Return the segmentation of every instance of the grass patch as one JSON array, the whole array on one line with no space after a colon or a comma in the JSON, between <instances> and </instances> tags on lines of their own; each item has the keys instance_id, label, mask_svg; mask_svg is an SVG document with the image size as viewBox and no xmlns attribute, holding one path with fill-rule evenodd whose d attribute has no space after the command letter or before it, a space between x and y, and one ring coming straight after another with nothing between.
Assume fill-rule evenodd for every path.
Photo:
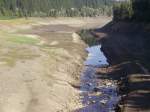
<instances>
[{"instance_id":1,"label":"grass patch","mask_svg":"<svg viewBox=\"0 0 150 112\"><path fill-rule=\"evenodd\" d=\"M21 61L27 60L34 59L32 58L39 57L39 54L35 53L33 49L30 49L30 47L33 47L29 45L35 45L35 46L41 41L37 38L34 38L23 35L10 33L2 31L0 31L0 61L1 65L6 65L11 66L15 65L15 63L19 60L23 60ZM22 46L23 44L28 45L26 46Z\"/></svg>"},{"instance_id":2,"label":"grass patch","mask_svg":"<svg viewBox=\"0 0 150 112\"><path fill-rule=\"evenodd\" d=\"M88 30L82 30L79 32L78 33L83 41L90 46L97 45L98 43L95 37L90 33L92 31Z\"/></svg>"},{"instance_id":3,"label":"grass patch","mask_svg":"<svg viewBox=\"0 0 150 112\"><path fill-rule=\"evenodd\" d=\"M6 43L11 42L13 42L15 44L30 44L35 45L40 42L40 39L36 38L34 38L31 36L32 37L29 36L17 34L5 32L6 31L0 31L0 38L2 42L2 40L6 42Z\"/></svg>"},{"instance_id":4,"label":"grass patch","mask_svg":"<svg viewBox=\"0 0 150 112\"><path fill-rule=\"evenodd\" d=\"M25 25L35 23L37 22L31 19L19 18L5 18L1 17L0 19L0 23L6 25L12 26L15 25Z\"/></svg>"},{"instance_id":5,"label":"grass patch","mask_svg":"<svg viewBox=\"0 0 150 112\"><path fill-rule=\"evenodd\" d=\"M0 20L10 20L18 18L19 17L13 16L0 16Z\"/></svg>"},{"instance_id":6,"label":"grass patch","mask_svg":"<svg viewBox=\"0 0 150 112\"><path fill-rule=\"evenodd\" d=\"M29 37L16 35L12 35L10 38L9 36L7 40L13 42L21 44L35 44L40 42L40 40L39 39L31 38Z\"/></svg>"},{"instance_id":7,"label":"grass patch","mask_svg":"<svg viewBox=\"0 0 150 112\"><path fill-rule=\"evenodd\" d=\"M16 60L28 60L36 58L34 57L38 57L41 56L37 54L33 52L33 51L26 48L11 48L13 49L8 49L7 53L2 53L1 51L0 56L0 62L4 62L7 64L5 65L11 66L16 65L14 64L18 61Z\"/></svg>"}]
</instances>

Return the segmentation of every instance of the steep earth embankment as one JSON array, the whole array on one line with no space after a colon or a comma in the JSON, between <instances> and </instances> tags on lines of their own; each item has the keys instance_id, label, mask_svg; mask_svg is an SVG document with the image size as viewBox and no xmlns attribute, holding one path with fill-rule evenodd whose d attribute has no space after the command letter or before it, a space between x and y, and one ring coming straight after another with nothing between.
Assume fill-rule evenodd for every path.
<instances>
[{"instance_id":1,"label":"steep earth embankment","mask_svg":"<svg viewBox=\"0 0 150 112\"><path fill-rule=\"evenodd\" d=\"M132 23L120 22L114 23L116 22L110 22L110 23L104 26L103 28L92 31L92 33L102 44L102 49L107 57L110 64L110 67L106 68L102 68L97 71L98 73L103 74L103 78L111 80L115 80L118 82L119 88L119 93L121 94L122 98L122 99L118 107L117 106L117 111L130 112L150 112L150 105L149 101L150 97L150 85L149 87L150 82L149 65L150 65L149 58L149 39L149 26L141 23L142 24Z\"/></svg>"}]
</instances>

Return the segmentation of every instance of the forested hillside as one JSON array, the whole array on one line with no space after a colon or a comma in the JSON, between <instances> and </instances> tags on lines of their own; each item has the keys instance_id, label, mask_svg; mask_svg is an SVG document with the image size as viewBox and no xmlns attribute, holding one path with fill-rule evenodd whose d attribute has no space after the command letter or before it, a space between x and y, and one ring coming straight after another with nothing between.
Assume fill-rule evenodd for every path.
<instances>
[{"instance_id":1,"label":"forested hillside","mask_svg":"<svg viewBox=\"0 0 150 112\"><path fill-rule=\"evenodd\" d=\"M150 22L150 0L129 0L125 2L117 2L119 3L115 5L114 10L114 20L124 20L135 21Z\"/></svg>"},{"instance_id":2,"label":"forested hillside","mask_svg":"<svg viewBox=\"0 0 150 112\"><path fill-rule=\"evenodd\" d=\"M55 16L53 17L60 16L97 16L102 14L103 15L111 15L112 9L112 5L113 1L111 0L0 0L0 16L15 16L19 17L26 16Z\"/></svg>"}]
</instances>

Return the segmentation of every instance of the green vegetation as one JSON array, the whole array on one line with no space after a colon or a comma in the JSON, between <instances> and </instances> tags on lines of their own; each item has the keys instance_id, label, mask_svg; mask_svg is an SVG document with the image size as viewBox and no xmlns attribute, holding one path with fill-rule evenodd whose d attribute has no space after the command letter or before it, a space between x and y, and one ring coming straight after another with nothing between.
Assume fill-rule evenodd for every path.
<instances>
[{"instance_id":1,"label":"green vegetation","mask_svg":"<svg viewBox=\"0 0 150 112\"><path fill-rule=\"evenodd\" d=\"M29 37L16 35L12 35L14 36L8 38L8 42L9 41L21 44L34 44L34 45L39 42L41 42L37 39L36 39Z\"/></svg>"},{"instance_id":2,"label":"green vegetation","mask_svg":"<svg viewBox=\"0 0 150 112\"><path fill-rule=\"evenodd\" d=\"M0 38L1 42L0 47L0 65L4 65L13 66L16 64L17 60L21 60L23 61L27 59L32 59L36 57L39 57L40 55L34 52L33 51L33 50L29 48L33 45L38 45L36 44L40 42L40 40L39 39L33 38L25 35L9 33L8 32L0 31ZM19 46L23 44L26 46L21 46ZM28 44L29 46L28 48L27 46Z\"/></svg>"},{"instance_id":3,"label":"green vegetation","mask_svg":"<svg viewBox=\"0 0 150 112\"><path fill-rule=\"evenodd\" d=\"M131 2L118 2L120 3L116 3L114 6L113 11L114 19L115 21L126 20L130 20L131 19L133 15L133 11Z\"/></svg>"},{"instance_id":4,"label":"green vegetation","mask_svg":"<svg viewBox=\"0 0 150 112\"><path fill-rule=\"evenodd\" d=\"M98 44L98 43L95 37L90 33L92 31L88 30L82 30L78 33L83 41L90 46Z\"/></svg>"},{"instance_id":5,"label":"green vegetation","mask_svg":"<svg viewBox=\"0 0 150 112\"><path fill-rule=\"evenodd\" d=\"M127 21L133 21L150 22L150 1L148 0L128 0L130 1L123 2L119 2L114 5L114 11L113 9L114 19L116 21L122 20Z\"/></svg>"},{"instance_id":6,"label":"green vegetation","mask_svg":"<svg viewBox=\"0 0 150 112\"><path fill-rule=\"evenodd\" d=\"M3 53L2 51L0 54L0 62L6 64L4 65L13 66L15 65L17 60L22 60L23 61L27 59L35 59L33 58L41 56L34 53L32 53L34 52L26 48L20 48L22 47L18 48L15 48L9 49L7 53Z\"/></svg>"},{"instance_id":7,"label":"green vegetation","mask_svg":"<svg viewBox=\"0 0 150 112\"><path fill-rule=\"evenodd\" d=\"M113 2L112 0L0 0L0 16L9 17L31 17L42 16L40 17L47 16L51 16L55 17L60 16L70 16L68 17L77 16L97 16L102 14L111 15L112 10L112 6Z\"/></svg>"}]
</instances>

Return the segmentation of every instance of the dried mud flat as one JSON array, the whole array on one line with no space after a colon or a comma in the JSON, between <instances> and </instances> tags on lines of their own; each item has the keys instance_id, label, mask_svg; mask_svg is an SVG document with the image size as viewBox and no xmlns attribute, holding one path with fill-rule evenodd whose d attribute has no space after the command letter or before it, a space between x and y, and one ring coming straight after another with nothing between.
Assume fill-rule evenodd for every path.
<instances>
[{"instance_id":1,"label":"dried mud flat","mask_svg":"<svg viewBox=\"0 0 150 112\"><path fill-rule=\"evenodd\" d=\"M0 112L64 112L69 112L78 108L83 107L79 99L79 91L71 86L76 84L79 80L80 74L86 54L85 49L86 45L81 41L79 36L75 32L83 28L91 28L103 26L105 24L111 19L102 17L100 18L44 18L46 19L39 18L30 18L27 20L22 19L14 20L10 20L6 21L2 20L0 22L1 29L0 34Z\"/></svg>"}]
</instances>

